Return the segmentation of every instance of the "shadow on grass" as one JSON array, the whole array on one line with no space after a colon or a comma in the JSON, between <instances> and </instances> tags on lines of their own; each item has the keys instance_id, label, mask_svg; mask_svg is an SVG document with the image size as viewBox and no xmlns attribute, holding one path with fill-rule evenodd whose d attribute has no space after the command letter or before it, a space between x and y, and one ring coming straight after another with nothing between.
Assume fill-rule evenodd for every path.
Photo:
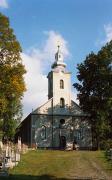
<instances>
[{"instance_id":1,"label":"shadow on grass","mask_svg":"<svg viewBox=\"0 0 112 180\"><path fill-rule=\"evenodd\" d=\"M87 180L92 180L92 178L82 178L82 179L77 177L76 179L75 177L72 179L73 178L68 179L70 178L58 178L54 176L46 175L47 174L38 176L26 175L10 175L6 177L0 177L0 180Z\"/></svg>"}]
</instances>

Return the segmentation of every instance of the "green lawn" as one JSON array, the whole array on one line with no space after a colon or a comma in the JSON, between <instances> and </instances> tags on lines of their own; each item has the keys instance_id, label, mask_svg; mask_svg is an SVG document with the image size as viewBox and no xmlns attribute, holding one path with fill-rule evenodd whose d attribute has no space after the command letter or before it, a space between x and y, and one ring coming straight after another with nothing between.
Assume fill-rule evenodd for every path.
<instances>
[{"instance_id":1,"label":"green lawn","mask_svg":"<svg viewBox=\"0 0 112 180\"><path fill-rule=\"evenodd\" d=\"M68 151L70 152L64 151L57 151L43 150L39 150L37 151L31 151L21 156L21 161L18 166L11 170L10 171L10 175L7 179L14 179L19 180L17 179L27 180L25 179L32 180L41 180L46 179L44 180L51 179L56 179L60 180L61 179L65 180L82 178L91 179L91 177L94 179L108 179L112 180L112 164L106 160L103 152L99 151L93 151L95 152L89 151Z\"/></svg>"}]
</instances>

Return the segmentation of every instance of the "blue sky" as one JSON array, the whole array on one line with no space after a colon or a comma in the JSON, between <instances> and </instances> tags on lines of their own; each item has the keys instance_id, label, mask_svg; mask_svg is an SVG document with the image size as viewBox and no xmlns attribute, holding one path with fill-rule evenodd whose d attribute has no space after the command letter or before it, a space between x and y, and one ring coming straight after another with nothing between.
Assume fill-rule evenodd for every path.
<instances>
[{"instance_id":1,"label":"blue sky","mask_svg":"<svg viewBox=\"0 0 112 180\"><path fill-rule=\"evenodd\" d=\"M25 97L23 101L24 105L24 115L30 112L32 108L36 109L35 108L46 100L47 94L47 83L46 74L50 71L50 67L53 61L54 61L53 56L56 49L56 45L55 41L61 40L62 50L65 55L65 61L67 65L68 70L72 72L72 84L77 81L76 74L77 72L76 65L81 62L85 59L86 55L92 51L96 52L108 41L112 39L112 0L0 0L0 11L4 14L9 17L11 25L14 30L14 32L22 47L23 51L22 55L23 61L27 69L27 74L25 79L27 86L27 91ZM33 93L36 96L32 96L32 88L36 90ZM76 93L72 96L76 97ZM36 85L35 81L39 82Z\"/></svg>"}]
</instances>

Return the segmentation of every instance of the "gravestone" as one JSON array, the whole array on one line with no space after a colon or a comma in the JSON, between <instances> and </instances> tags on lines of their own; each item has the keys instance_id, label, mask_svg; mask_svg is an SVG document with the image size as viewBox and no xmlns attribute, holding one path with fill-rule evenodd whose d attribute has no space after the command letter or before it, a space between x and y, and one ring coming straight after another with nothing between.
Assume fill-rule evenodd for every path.
<instances>
[{"instance_id":1,"label":"gravestone","mask_svg":"<svg viewBox=\"0 0 112 180\"><path fill-rule=\"evenodd\" d=\"M17 147L20 153L21 150L21 137L20 138L19 136L18 141Z\"/></svg>"}]
</instances>

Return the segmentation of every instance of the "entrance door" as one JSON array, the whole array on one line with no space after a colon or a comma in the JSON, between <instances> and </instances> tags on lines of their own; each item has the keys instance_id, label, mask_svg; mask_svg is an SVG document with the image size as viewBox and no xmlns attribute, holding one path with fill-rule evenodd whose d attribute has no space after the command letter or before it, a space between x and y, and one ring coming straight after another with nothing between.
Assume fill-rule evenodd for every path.
<instances>
[{"instance_id":1,"label":"entrance door","mask_svg":"<svg viewBox=\"0 0 112 180\"><path fill-rule=\"evenodd\" d=\"M64 136L60 136L60 147L61 149L65 149L66 147L66 137Z\"/></svg>"}]
</instances>

